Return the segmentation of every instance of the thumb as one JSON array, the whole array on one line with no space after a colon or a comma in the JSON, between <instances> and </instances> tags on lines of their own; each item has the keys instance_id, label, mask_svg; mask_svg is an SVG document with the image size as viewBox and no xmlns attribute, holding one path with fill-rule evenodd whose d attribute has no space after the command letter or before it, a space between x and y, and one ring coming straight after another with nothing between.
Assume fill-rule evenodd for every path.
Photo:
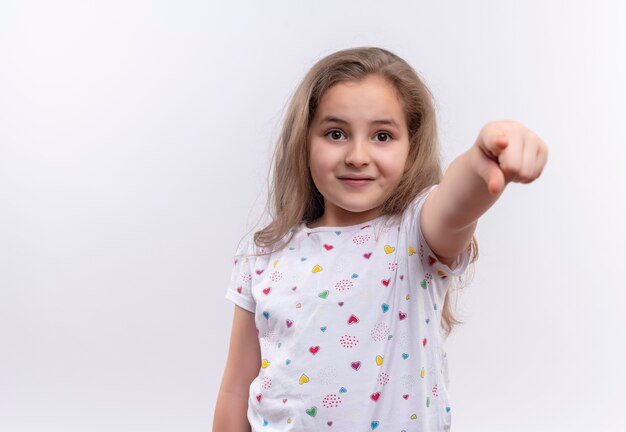
<instances>
[{"instance_id":1,"label":"thumb","mask_svg":"<svg viewBox=\"0 0 626 432\"><path fill-rule=\"evenodd\" d=\"M504 174L495 160L489 158L482 154L480 157L476 158L475 167L476 172L485 182L487 184L488 190L492 195L496 195L502 192L506 183Z\"/></svg>"}]
</instances>

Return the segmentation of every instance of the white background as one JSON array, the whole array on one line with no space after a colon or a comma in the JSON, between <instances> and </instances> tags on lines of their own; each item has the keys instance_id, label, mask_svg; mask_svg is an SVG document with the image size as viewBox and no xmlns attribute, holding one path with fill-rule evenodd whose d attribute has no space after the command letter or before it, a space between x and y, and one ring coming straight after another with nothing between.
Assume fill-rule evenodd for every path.
<instances>
[{"instance_id":1,"label":"white background","mask_svg":"<svg viewBox=\"0 0 626 432\"><path fill-rule=\"evenodd\" d=\"M531 185L510 185L500 201L481 219L477 233L481 252L473 284L464 290L457 312L465 322L448 341L454 431L624 431L623 408L626 379L624 255L626 208L626 7L615 1L319 1L211 2L189 1L4 1L0 5L0 431L210 431L216 398L225 362L234 305L224 298L233 253L239 238L256 224L263 208L267 168L283 111L293 89L316 61L335 50L357 46L382 46L404 57L424 78L436 97L445 165L471 145L483 124L494 119L516 119L538 133L550 147L550 159L542 177Z\"/></svg>"}]
</instances>

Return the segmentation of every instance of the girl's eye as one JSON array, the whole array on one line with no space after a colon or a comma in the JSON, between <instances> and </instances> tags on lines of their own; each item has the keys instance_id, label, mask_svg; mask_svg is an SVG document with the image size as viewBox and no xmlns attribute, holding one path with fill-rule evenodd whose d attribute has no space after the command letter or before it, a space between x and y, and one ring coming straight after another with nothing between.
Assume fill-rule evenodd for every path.
<instances>
[{"instance_id":1,"label":"girl's eye","mask_svg":"<svg viewBox=\"0 0 626 432\"><path fill-rule=\"evenodd\" d=\"M326 136L330 136L331 139L336 140L340 140L344 133L338 130L331 130L324 135ZM379 138L379 140L383 142L387 142L391 140L392 138L390 134L386 132L380 132L375 135ZM382 135L382 139L380 139L381 137Z\"/></svg>"},{"instance_id":2,"label":"girl's eye","mask_svg":"<svg viewBox=\"0 0 626 432\"><path fill-rule=\"evenodd\" d=\"M340 139L343 134L341 131L337 130L332 130L328 132L327 132L325 136L330 136L331 139L336 140Z\"/></svg>"},{"instance_id":3,"label":"girl's eye","mask_svg":"<svg viewBox=\"0 0 626 432\"><path fill-rule=\"evenodd\" d=\"M391 140L391 138L392 138L390 134L386 132L379 132L376 136L380 138L381 135L387 138L382 140L383 142L387 142Z\"/></svg>"}]
</instances>

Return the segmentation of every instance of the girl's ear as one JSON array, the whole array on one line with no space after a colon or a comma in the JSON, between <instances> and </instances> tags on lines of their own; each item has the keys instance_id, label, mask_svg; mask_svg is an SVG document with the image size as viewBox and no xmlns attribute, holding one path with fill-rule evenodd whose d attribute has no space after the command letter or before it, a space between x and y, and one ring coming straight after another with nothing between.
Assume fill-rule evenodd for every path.
<instances>
[{"instance_id":1,"label":"girl's ear","mask_svg":"<svg viewBox=\"0 0 626 432\"><path fill-rule=\"evenodd\" d=\"M405 162L404 169L403 173L405 174L408 172L412 165L413 161L411 157L411 151L409 151L409 153Z\"/></svg>"},{"instance_id":2,"label":"girl's ear","mask_svg":"<svg viewBox=\"0 0 626 432\"><path fill-rule=\"evenodd\" d=\"M409 143L409 149L404 168L404 173L408 172L412 166L414 162L415 158L415 154L417 150L416 146L412 145L412 143Z\"/></svg>"}]
</instances>

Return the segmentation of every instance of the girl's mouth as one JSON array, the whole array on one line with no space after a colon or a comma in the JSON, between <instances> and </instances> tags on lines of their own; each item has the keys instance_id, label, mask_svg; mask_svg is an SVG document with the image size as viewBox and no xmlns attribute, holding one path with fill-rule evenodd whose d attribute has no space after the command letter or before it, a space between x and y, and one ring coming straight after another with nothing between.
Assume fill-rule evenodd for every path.
<instances>
[{"instance_id":1,"label":"girl's mouth","mask_svg":"<svg viewBox=\"0 0 626 432\"><path fill-rule=\"evenodd\" d=\"M372 180L373 179L364 179L344 178L340 178L341 182L348 186L357 188L365 186L369 184Z\"/></svg>"}]
</instances>

